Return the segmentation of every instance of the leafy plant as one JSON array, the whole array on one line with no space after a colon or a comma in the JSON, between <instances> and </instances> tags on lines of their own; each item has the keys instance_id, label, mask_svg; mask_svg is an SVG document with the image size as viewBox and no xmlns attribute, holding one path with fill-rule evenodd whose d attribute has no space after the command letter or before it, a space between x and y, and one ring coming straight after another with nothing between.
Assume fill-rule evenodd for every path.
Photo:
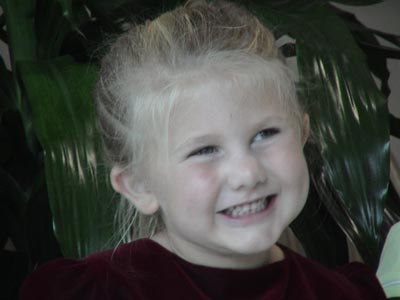
<instances>
[{"instance_id":1,"label":"leafy plant","mask_svg":"<svg viewBox=\"0 0 400 300\"><path fill-rule=\"evenodd\" d=\"M115 199L109 186L107 170L101 160L101 150L95 126L90 94L97 68L97 52L103 40L122 31L128 22L140 21L176 6L179 1L88 0L84 1L60 0L0 0L4 12L0 19L0 39L8 44L11 58L11 72L0 59L0 166L1 246L12 243L16 252L2 251L2 259L10 264L6 270L15 270L18 261L18 270L10 280L10 294L15 295L22 278L37 265L59 256L80 257L113 245L118 238L113 232L113 212ZM306 148L314 181L306 208L291 227L304 246L307 255L327 265L334 266L348 261L346 235L354 242L365 261L372 266L376 266L385 233L390 224L399 220L400 203L396 193L386 201L389 182L389 117L386 107L386 98L389 94L386 58L400 58L399 50L381 46L375 37L377 35L399 46L399 37L367 29L352 16L337 9L324 0L268 1L241 1L276 31L277 36L289 35L295 39L295 43L283 45L282 50L288 57L295 54L300 76L300 95L310 113L315 142ZM381 2L369 0L341 1L342 3L366 5ZM375 87L370 71L382 81L382 91ZM7 259L12 254L20 256L17 260Z\"/></svg>"},{"instance_id":2,"label":"leafy plant","mask_svg":"<svg viewBox=\"0 0 400 300\"><path fill-rule=\"evenodd\" d=\"M323 202L336 222L356 245L362 256L369 264L376 266L382 244L383 211L389 180L389 144L388 116L386 101L375 85L365 62L365 56L359 48L342 20L325 5L317 4L299 7L293 4L289 6L283 11L266 11L269 15L263 15L265 20L296 39L297 62L302 86L300 95L305 102L311 117L311 126L321 157L319 164L322 168L317 172L312 172L315 186ZM376 147L380 147L380 151L376 151Z\"/></svg>"}]
</instances>

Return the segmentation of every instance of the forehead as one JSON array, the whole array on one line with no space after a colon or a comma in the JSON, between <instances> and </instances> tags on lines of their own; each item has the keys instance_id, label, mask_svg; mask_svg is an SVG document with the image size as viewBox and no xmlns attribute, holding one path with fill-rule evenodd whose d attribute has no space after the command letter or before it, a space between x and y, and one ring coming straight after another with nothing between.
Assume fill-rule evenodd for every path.
<instances>
[{"instance_id":1,"label":"forehead","mask_svg":"<svg viewBox=\"0 0 400 300\"><path fill-rule=\"evenodd\" d=\"M260 130L262 126L268 126L271 122L282 121L286 123L291 120L290 114L286 111L276 92L272 89L256 89L248 90L232 83L226 84L219 84L214 81L197 88L195 93L186 95L186 99L181 99L171 115L168 133L169 139L168 148L173 150L181 145L195 138L200 138L207 137L208 142L217 142L217 140L229 137L243 137L248 138L249 134L254 134L254 130Z\"/></svg>"},{"instance_id":2,"label":"forehead","mask_svg":"<svg viewBox=\"0 0 400 300\"><path fill-rule=\"evenodd\" d=\"M220 79L212 79L186 87L177 100L171 112L170 119L173 124L177 125L185 120L190 121L190 119L200 114L217 117L227 112L231 113L231 118L235 118L234 114L242 113L244 114L250 110L254 117L258 115L268 115L277 113L289 117L287 101L283 99L281 93L279 92L280 88L274 81L254 83L245 82L239 78L228 79L224 78Z\"/></svg>"},{"instance_id":3,"label":"forehead","mask_svg":"<svg viewBox=\"0 0 400 300\"><path fill-rule=\"evenodd\" d=\"M168 156L167 149L173 148L173 136L201 134L202 128L211 131L214 121L218 120L218 125L224 124L225 128L229 126L241 116L247 115L249 120L260 119L269 115L278 113L296 126L300 125L299 118L301 111L296 104L295 90L289 81L289 75L285 79L286 74L282 66L272 62L272 66L264 64L262 69L258 64L256 69L246 68L233 70L229 67L222 71L217 67L213 70L206 66L203 71L195 70L177 78L168 93L168 108L159 116L166 121L159 122L161 127L153 134L156 140L159 156ZM241 119L244 123L248 121Z\"/></svg>"}]
</instances>

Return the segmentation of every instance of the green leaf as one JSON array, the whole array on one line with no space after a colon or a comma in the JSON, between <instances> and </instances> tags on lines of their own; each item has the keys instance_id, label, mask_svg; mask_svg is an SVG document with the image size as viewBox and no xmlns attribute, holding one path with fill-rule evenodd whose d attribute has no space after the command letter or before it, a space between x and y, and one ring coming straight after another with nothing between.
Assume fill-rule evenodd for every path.
<instances>
[{"instance_id":1,"label":"green leaf","mask_svg":"<svg viewBox=\"0 0 400 300\"><path fill-rule=\"evenodd\" d=\"M0 118L2 114L3 113L9 109L15 109L15 103L12 101L14 97L14 90L12 89L13 85L13 78L12 73L8 70L7 69L4 63L3 59L0 58L0 79L1 77L0 84Z\"/></svg>"},{"instance_id":2,"label":"green leaf","mask_svg":"<svg viewBox=\"0 0 400 300\"><path fill-rule=\"evenodd\" d=\"M336 0L332 2L334 2L343 4L348 5L362 6L369 5L377 4L383 2L383 0Z\"/></svg>"},{"instance_id":3,"label":"green leaf","mask_svg":"<svg viewBox=\"0 0 400 300\"><path fill-rule=\"evenodd\" d=\"M89 10L87 8L84 4L84 3L80 1L64 0L57 0L57 2L61 5L62 9L62 13L63 17L67 19L73 29L74 30L80 34L83 35L83 34L80 29L80 25L84 22L89 20L90 14Z\"/></svg>"},{"instance_id":4,"label":"green leaf","mask_svg":"<svg viewBox=\"0 0 400 300\"><path fill-rule=\"evenodd\" d=\"M1 211L0 216L1 232L0 236L3 237L10 238L17 251L26 252L27 248L24 234L23 221L23 216L26 209L26 196L18 183L7 171L0 167L0 203Z\"/></svg>"},{"instance_id":5,"label":"green leaf","mask_svg":"<svg viewBox=\"0 0 400 300\"><path fill-rule=\"evenodd\" d=\"M69 56L40 63L28 62L21 63L18 67L25 90L32 107L33 122L36 133L45 153L45 171L50 203L54 218L55 231L63 253L67 257L82 257L109 246L108 242L113 238L113 224L114 206L110 202L112 198L111 190L108 181L108 174L101 161L101 148L98 135L96 130L90 92L95 78L95 68L90 65L83 65L75 63Z\"/></svg>"},{"instance_id":6,"label":"green leaf","mask_svg":"<svg viewBox=\"0 0 400 300\"><path fill-rule=\"evenodd\" d=\"M382 244L383 209L389 181L389 137L387 103L374 83L367 66L364 55L341 20L326 8L316 5L307 10L296 13L289 13L264 10L260 15L271 27L279 27L280 32L285 32L296 39L297 62L302 86L300 96L306 103L310 116L314 141L319 147L323 165L321 174L313 173L321 198L334 218L357 247L364 260L372 266L377 265Z\"/></svg>"},{"instance_id":7,"label":"green leaf","mask_svg":"<svg viewBox=\"0 0 400 300\"><path fill-rule=\"evenodd\" d=\"M382 38L397 46L398 47L400 47L400 36L398 35L389 34L381 31L375 30L371 30L373 33Z\"/></svg>"},{"instance_id":8,"label":"green leaf","mask_svg":"<svg viewBox=\"0 0 400 300\"><path fill-rule=\"evenodd\" d=\"M39 0L37 6L35 17L35 27L37 38L37 53L40 60L53 58L59 56L61 47L66 37L71 31L74 25L67 19L67 15L60 4L54 0Z\"/></svg>"},{"instance_id":9,"label":"green leaf","mask_svg":"<svg viewBox=\"0 0 400 300\"><path fill-rule=\"evenodd\" d=\"M305 206L299 216L294 220L290 226L296 236L301 242L307 256L330 268L335 268L348 262L348 250L346 237L335 221L330 215L326 207L322 205L319 196L316 191L315 185L311 182L309 195Z\"/></svg>"},{"instance_id":10,"label":"green leaf","mask_svg":"<svg viewBox=\"0 0 400 300\"><path fill-rule=\"evenodd\" d=\"M12 69L15 69L15 62L22 60L34 60L36 57L36 36L34 30L34 17L36 1L34 0L1 0L1 5L6 17L7 33L11 59L12 61Z\"/></svg>"},{"instance_id":11,"label":"green leaf","mask_svg":"<svg viewBox=\"0 0 400 300\"><path fill-rule=\"evenodd\" d=\"M29 254L30 260L32 265L40 265L48 261L50 261L62 256L60 247L58 241L54 235L52 214L50 209L48 195L44 175L44 167L41 173L37 174L36 179L32 187L31 196L28 203L27 211L25 216L26 232L26 239L28 243Z\"/></svg>"},{"instance_id":12,"label":"green leaf","mask_svg":"<svg viewBox=\"0 0 400 300\"><path fill-rule=\"evenodd\" d=\"M329 8L333 10L337 15L341 17L357 42L365 54L370 71L381 81L381 90L384 96L389 97L390 91L389 85L388 83L390 74L387 65L387 59L389 58L387 54L388 48L381 46L375 35L377 32L366 27L355 17L355 15L339 9L330 5ZM388 36L388 38L395 38L395 36ZM400 50L398 52L400 55Z\"/></svg>"},{"instance_id":13,"label":"green leaf","mask_svg":"<svg viewBox=\"0 0 400 300\"><path fill-rule=\"evenodd\" d=\"M87 3L89 7L93 9L94 8L99 11L103 11L104 13L108 12L109 13L125 4L129 2L129 0L87 0ZM64 0L58 0L61 1L66 1Z\"/></svg>"},{"instance_id":14,"label":"green leaf","mask_svg":"<svg viewBox=\"0 0 400 300\"><path fill-rule=\"evenodd\" d=\"M36 0L0 0L1 5L5 15L7 31L7 38L11 62L11 69L16 71L16 64L18 61L29 60L35 60L37 56L36 49L36 34L34 29L35 19L35 12ZM35 153L35 143L32 131L30 113L29 108L24 98L22 97L18 80L16 76L16 72L12 72L13 80L11 84L12 91L12 102L11 106L18 109L24 122L24 129L31 152Z\"/></svg>"},{"instance_id":15,"label":"green leaf","mask_svg":"<svg viewBox=\"0 0 400 300\"><path fill-rule=\"evenodd\" d=\"M382 242L383 211L389 180L389 137L387 103L377 88L369 72L363 53L359 50L348 31L334 15L322 9L310 10L308 32L296 37L299 69L302 78L306 80L307 89L304 90L303 97L308 100L311 114L314 119L312 127L317 139L321 141L320 145L324 162L322 180L327 180L336 193L337 199L332 200L332 214L356 245L366 262L373 266L377 265ZM319 42L311 47L310 37L317 38Z\"/></svg>"}]
</instances>

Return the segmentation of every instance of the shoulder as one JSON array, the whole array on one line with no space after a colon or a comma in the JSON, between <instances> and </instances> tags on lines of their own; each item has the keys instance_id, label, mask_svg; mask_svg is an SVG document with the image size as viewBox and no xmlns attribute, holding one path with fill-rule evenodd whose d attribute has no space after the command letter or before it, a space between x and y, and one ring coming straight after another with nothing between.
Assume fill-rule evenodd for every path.
<instances>
[{"instance_id":1,"label":"shoulder","mask_svg":"<svg viewBox=\"0 0 400 300\"><path fill-rule=\"evenodd\" d=\"M157 255L158 249L154 247L154 243L149 243L145 239L130 243L102 252L96 253L85 258L77 260L73 259L58 259L43 265L30 274L25 281L21 289L20 296L20 300L29 299L39 299L43 300L52 299L129 299L138 287L136 283L144 280L142 276L151 276L155 271L156 265L151 263L152 259ZM154 272L151 271L154 266Z\"/></svg>"},{"instance_id":2,"label":"shoulder","mask_svg":"<svg viewBox=\"0 0 400 300\"><path fill-rule=\"evenodd\" d=\"M355 262L350 263L333 270L323 266L288 249L284 248L285 254L292 263L293 267L293 271L298 281L310 287L313 291L313 293L321 296L325 294L324 299L350 299L354 300L359 299L365 300L372 299L376 300L381 299L386 299L384 293L374 272L366 265L361 263Z\"/></svg>"}]
</instances>

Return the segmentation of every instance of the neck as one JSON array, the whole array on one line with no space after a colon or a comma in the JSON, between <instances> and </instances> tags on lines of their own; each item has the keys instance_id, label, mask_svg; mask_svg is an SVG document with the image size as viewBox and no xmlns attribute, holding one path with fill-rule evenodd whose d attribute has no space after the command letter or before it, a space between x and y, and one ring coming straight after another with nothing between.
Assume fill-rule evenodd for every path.
<instances>
[{"instance_id":1,"label":"neck","mask_svg":"<svg viewBox=\"0 0 400 300\"><path fill-rule=\"evenodd\" d=\"M209 267L232 269L254 269L260 267L283 260L284 258L284 254L280 247L276 245L261 253L246 254L232 255L216 251L211 254L205 253L202 251L197 251L197 255L193 255L193 246L191 245L191 251L192 255L187 255L185 249L188 249L183 245L178 245L165 231L155 234L151 239L184 260L197 265L201 265Z\"/></svg>"}]
</instances>

